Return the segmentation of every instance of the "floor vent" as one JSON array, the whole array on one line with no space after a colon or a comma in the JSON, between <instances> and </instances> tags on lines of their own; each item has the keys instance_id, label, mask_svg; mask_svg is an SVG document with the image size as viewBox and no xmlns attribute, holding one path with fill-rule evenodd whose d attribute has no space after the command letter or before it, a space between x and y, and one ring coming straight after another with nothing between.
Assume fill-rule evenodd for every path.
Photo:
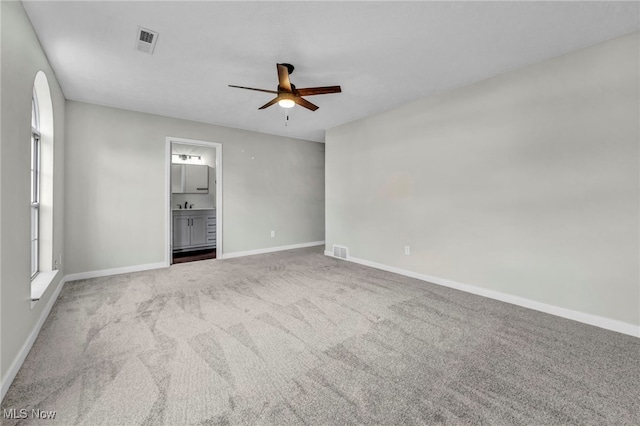
<instances>
[{"instance_id":1,"label":"floor vent","mask_svg":"<svg viewBox=\"0 0 640 426\"><path fill-rule=\"evenodd\" d=\"M140 27L138 27L138 31L136 39L136 49L146 53L153 54L158 37L158 33L151 30Z\"/></svg>"},{"instance_id":2,"label":"floor vent","mask_svg":"<svg viewBox=\"0 0 640 426\"><path fill-rule=\"evenodd\" d=\"M348 255L348 251L347 247L335 245L333 245L333 256L339 258L343 259L347 259Z\"/></svg>"}]
</instances>

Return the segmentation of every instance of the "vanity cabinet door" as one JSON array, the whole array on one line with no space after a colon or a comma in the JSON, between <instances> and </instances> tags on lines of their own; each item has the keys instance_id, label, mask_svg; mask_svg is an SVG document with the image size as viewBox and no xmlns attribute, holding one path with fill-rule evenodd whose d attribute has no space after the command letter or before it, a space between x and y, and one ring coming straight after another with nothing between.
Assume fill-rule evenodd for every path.
<instances>
[{"instance_id":1,"label":"vanity cabinet door","mask_svg":"<svg viewBox=\"0 0 640 426\"><path fill-rule=\"evenodd\" d=\"M174 216L173 221L173 248L180 248L189 246L191 243L191 225L190 227L191 219L189 216Z\"/></svg>"},{"instance_id":2,"label":"vanity cabinet door","mask_svg":"<svg viewBox=\"0 0 640 426\"><path fill-rule=\"evenodd\" d=\"M185 186L184 193L209 193L209 180L208 171L209 167L205 165L189 165L185 165Z\"/></svg>"},{"instance_id":3,"label":"vanity cabinet door","mask_svg":"<svg viewBox=\"0 0 640 426\"><path fill-rule=\"evenodd\" d=\"M203 214L201 215L197 215L191 216L191 245L206 245L206 223L205 216L207 216Z\"/></svg>"}]
</instances>

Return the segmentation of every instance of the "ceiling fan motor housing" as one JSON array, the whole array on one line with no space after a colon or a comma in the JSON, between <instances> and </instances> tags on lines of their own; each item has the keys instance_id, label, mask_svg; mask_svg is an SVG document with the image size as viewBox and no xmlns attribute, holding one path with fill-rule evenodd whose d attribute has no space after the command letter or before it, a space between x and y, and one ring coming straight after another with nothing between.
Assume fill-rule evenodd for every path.
<instances>
[{"instance_id":1,"label":"ceiling fan motor housing","mask_svg":"<svg viewBox=\"0 0 640 426\"><path fill-rule=\"evenodd\" d=\"M294 94L287 92L282 92L278 94L279 99L288 99L295 100L296 96Z\"/></svg>"},{"instance_id":2,"label":"ceiling fan motor housing","mask_svg":"<svg viewBox=\"0 0 640 426\"><path fill-rule=\"evenodd\" d=\"M289 91L287 89L283 88L279 85L277 87L277 91L283 93L289 93ZM290 84L292 91L291 89L291 93L295 93L295 86L294 84Z\"/></svg>"}]
</instances>

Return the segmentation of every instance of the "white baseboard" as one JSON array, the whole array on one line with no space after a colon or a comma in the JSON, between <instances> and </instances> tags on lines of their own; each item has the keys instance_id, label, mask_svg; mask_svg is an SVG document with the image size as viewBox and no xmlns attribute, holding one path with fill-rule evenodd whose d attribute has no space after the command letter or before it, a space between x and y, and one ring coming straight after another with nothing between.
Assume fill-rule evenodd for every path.
<instances>
[{"instance_id":1,"label":"white baseboard","mask_svg":"<svg viewBox=\"0 0 640 426\"><path fill-rule=\"evenodd\" d=\"M51 297L44 308L35 326L13 361L6 374L2 379L0 389L0 401L2 401L26 358L52 308L57 300L60 293L66 281L66 277L63 277L57 285Z\"/></svg>"},{"instance_id":2,"label":"white baseboard","mask_svg":"<svg viewBox=\"0 0 640 426\"><path fill-rule=\"evenodd\" d=\"M274 252L293 249L316 246L323 245L325 244L325 241L316 241L314 242L310 242L290 245L273 247L237 252L226 253L222 254L221 258L226 259L245 256Z\"/></svg>"},{"instance_id":3,"label":"white baseboard","mask_svg":"<svg viewBox=\"0 0 640 426\"><path fill-rule=\"evenodd\" d=\"M102 277L127 273L145 271L155 269L166 268L167 266L165 262L157 262L159 263L146 264L102 270L92 271L70 274L65 276L65 280L68 282L84 279Z\"/></svg>"},{"instance_id":4,"label":"white baseboard","mask_svg":"<svg viewBox=\"0 0 640 426\"><path fill-rule=\"evenodd\" d=\"M473 285L460 283L450 280L419 273L359 258L348 256L346 260L355 263L421 280L462 291L497 300L535 310L557 316L617 332L640 338L640 326L621 321L586 313L572 310L536 301L521 297L487 289ZM334 257L332 252L325 250L324 254L330 257Z\"/></svg>"}]
</instances>

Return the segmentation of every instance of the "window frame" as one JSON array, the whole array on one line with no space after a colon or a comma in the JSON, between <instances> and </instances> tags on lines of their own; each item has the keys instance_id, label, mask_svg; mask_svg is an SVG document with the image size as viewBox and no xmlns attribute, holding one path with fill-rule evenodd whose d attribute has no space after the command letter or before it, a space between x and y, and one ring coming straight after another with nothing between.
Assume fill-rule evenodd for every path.
<instances>
[{"instance_id":1,"label":"window frame","mask_svg":"<svg viewBox=\"0 0 640 426\"><path fill-rule=\"evenodd\" d=\"M39 231L40 186L41 164L40 160L41 144L41 140L38 99L34 88L32 96L31 144L30 148L31 152L30 161L31 185L30 191L31 229L31 281L39 274L39 253L40 249L39 244Z\"/></svg>"}]
</instances>

